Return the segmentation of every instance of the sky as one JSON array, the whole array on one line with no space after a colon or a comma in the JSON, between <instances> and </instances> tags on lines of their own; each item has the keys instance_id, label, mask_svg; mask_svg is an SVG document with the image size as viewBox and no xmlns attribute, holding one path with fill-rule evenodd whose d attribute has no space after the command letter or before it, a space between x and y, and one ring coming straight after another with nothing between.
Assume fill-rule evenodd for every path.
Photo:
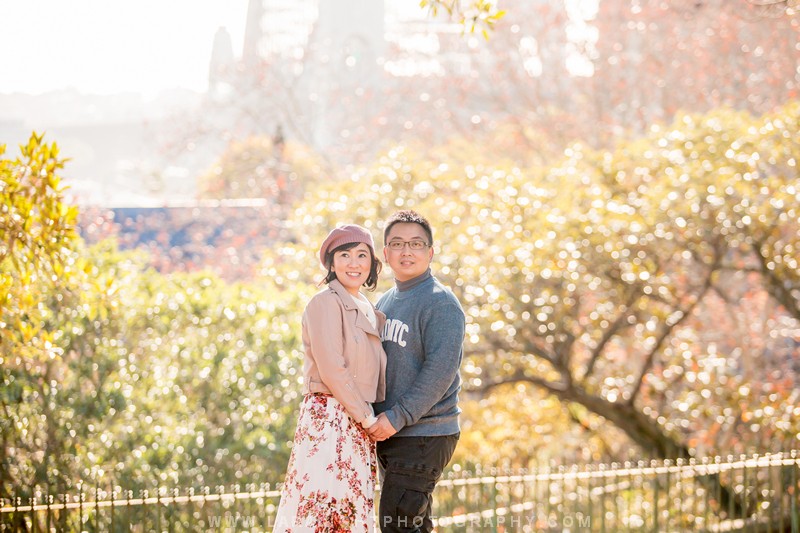
<instances>
[{"instance_id":1,"label":"sky","mask_svg":"<svg viewBox=\"0 0 800 533\"><path fill-rule=\"evenodd\" d=\"M123 92L135 92L154 95L166 89L183 88L203 92L207 89L208 68L214 36L220 27L225 27L231 37L234 55L241 56L248 0L0 0L0 94L21 93L35 94L72 88L87 94L111 94ZM389 0L393 12L421 12L418 0Z\"/></svg>"},{"instance_id":2,"label":"sky","mask_svg":"<svg viewBox=\"0 0 800 533\"><path fill-rule=\"evenodd\" d=\"M235 55L241 54L248 0L0 0L0 94L19 92L34 94L70 88L86 93L109 94L129 91L150 94L175 87L203 91L207 88L208 68L214 36L223 25L231 36Z\"/></svg>"}]
</instances>

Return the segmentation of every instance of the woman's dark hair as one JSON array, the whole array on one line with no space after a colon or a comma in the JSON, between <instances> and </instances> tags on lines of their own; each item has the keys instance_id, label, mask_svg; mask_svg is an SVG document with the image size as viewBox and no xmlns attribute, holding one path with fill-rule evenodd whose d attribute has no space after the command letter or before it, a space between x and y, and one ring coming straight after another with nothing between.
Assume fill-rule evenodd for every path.
<instances>
[{"instance_id":1,"label":"woman's dark hair","mask_svg":"<svg viewBox=\"0 0 800 533\"><path fill-rule=\"evenodd\" d=\"M382 263L375 255L371 247L368 247L371 259L371 265L369 274L363 288L373 292L377 286L378 280L378 276L382 268ZM328 252L325 257L325 262L327 269L327 274L321 282L327 284L336 279L336 273L332 271L333 259L335 252L342 251L351 249L362 243L355 242L341 245Z\"/></svg>"}]
</instances>

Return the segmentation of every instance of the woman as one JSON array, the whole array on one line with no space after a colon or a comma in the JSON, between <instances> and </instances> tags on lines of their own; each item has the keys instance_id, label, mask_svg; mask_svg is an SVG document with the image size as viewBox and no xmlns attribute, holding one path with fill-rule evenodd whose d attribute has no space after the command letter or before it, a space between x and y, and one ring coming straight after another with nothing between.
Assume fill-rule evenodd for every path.
<instances>
[{"instance_id":1,"label":"woman","mask_svg":"<svg viewBox=\"0 0 800 533\"><path fill-rule=\"evenodd\" d=\"M305 352L304 373L304 397L273 532L372 532L374 525L373 503L376 471L375 446L365 430L377 421L370 403L384 400L386 356L379 335L386 318L360 292L361 286L374 291L382 264L376 257L372 235L365 229L356 225L343 225L331 231L320 247L319 258L327 273L323 281L329 286L314 296L307 305L302 318L302 335Z\"/></svg>"}]
</instances>

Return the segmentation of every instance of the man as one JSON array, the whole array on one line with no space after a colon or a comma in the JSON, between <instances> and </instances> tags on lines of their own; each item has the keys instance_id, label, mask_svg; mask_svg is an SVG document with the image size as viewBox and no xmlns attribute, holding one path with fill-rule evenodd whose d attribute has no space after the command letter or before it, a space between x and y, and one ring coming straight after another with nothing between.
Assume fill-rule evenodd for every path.
<instances>
[{"instance_id":1,"label":"man","mask_svg":"<svg viewBox=\"0 0 800 533\"><path fill-rule=\"evenodd\" d=\"M396 284L380 298L376 307L388 316L381 338L387 356L386 401L374 405L378 420L368 431L377 442L377 453L382 475L382 487L379 505L379 524L383 532L430 532L433 528L431 513L433 489L454 451L460 434L458 396L461 385L459 370L462 358L465 329L465 315L456 297L431 274L430 265L433 255L433 236L429 222L415 211L399 211L389 218L384 231L384 258L393 271Z\"/></svg>"}]
</instances>

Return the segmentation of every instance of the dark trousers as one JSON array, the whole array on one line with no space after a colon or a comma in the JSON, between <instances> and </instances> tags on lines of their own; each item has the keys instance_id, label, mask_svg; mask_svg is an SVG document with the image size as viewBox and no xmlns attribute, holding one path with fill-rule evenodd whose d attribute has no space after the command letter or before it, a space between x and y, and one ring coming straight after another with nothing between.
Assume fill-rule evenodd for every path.
<instances>
[{"instance_id":1,"label":"dark trousers","mask_svg":"<svg viewBox=\"0 0 800 533\"><path fill-rule=\"evenodd\" d=\"M381 492L379 506L379 525L383 533L429 533L434 529L431 518L432 492L444 469L452 456L459 438L459 433L454 435L430 437L394 437L377 443L377 453L381 476Z\"/></svg>"}]
</instances>

